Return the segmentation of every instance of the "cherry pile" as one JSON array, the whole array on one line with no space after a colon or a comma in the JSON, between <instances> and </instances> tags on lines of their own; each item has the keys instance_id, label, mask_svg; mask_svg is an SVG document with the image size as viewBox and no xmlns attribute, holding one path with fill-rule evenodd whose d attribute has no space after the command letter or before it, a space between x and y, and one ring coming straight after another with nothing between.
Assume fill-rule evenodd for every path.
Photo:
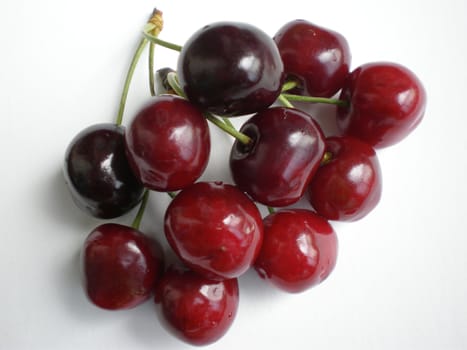
<instances>
[{"instance_id":1,"label":"cherry pile","mask_svg":"<svg viewBox=\"0 0 467 350\"><path fill-rule=\"evenodd\" d=\"M350 71L351 56L347 40L338 33L303 20L294 20L281 27L273 38L248 23L220 22L205 26L193 34L182 47L158 39L162 28L162 13L156 10L146 25L125 82L117 122L96 124L81 131L71 142L66 152L64 174L72 197L78 207L97 218L110 219L123 215L139 204L139 210L131 226L105 222L93 230L84 241L80 260L84 292L92 303L103 309L116 310L132 308L153 297L162 324L183 341L196 345L210 344L222 337L234 321L239 301L238 278L251 268L272 285L290 293L303 292L325 280L336 265L338 239L329 221L354 221L365 217L379 202L382 190L382 176L375 149L391 146L405 137L421 122L427 99L422 84L410 70L398 64L387 62L366 63ZM208 163L212 145L207 122L211 122L235 138L229 157L233 184L198 181ZM167 240L178 261L167 266L161 244L140 231L139 227L150 191L166 192L173 198L166 210L163 228ZM137 113L126 127L122 125L124 106L134 68L149 43L151 101ZM318 122L304 111L294 107L293 101L334 104L339 134L325 137ZM155 72L152 62L155 44L180 52L176 69L164 68ZM252 114L239 130L235 129L229 118ZM303 198L310 202L307 208L289 207ZM267 206L270 214L262 218L259 205Z\"/></svg>"}]
</instances>

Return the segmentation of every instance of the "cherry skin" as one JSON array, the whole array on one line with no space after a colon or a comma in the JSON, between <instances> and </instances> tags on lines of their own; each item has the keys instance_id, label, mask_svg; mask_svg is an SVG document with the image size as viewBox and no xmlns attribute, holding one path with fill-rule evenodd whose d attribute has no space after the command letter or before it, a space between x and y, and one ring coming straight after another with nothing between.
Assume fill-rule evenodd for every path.
<instances>
[{"instance_id":1,"label":"cherry skin","mask_svg":"<svg viewBox=\"0 0 467 350\"><path fill-rule=\"evenodd\" d=\"M81 252L81 266L82 282L86 295L92 303L101 308L111 310L117 310L133 308L147 300L153 291L156 283L160 277L163 267L162 249L157 242L150 239L140 232L130 227L118 224L107 223L99 226L92 231L86 239Z\"/></svg>"},{"instance_id":2,"label":"cherry skin","mask_svg":"<svg viewBox=\"0 0 467 350\"><path fill-rule=\"evenodd\" d=\"M66 151L64 166L64 176L73 199L77 206L93 216L106 219L120 216L132 209L141 200L143 193L143 186L133 174L125 154L124 139L124 128L115 124L97 124L82 130L71 142Z\"/></svg>"},{"instance_id":3,"label":"cherry skin","mask_svg":"<svg viewBox=\"0 0 467 350\"><path fill-rule=\"evenodd\" d=\"M267 280L280 289L292 293L298 293L309 289L325 280L332 271L336 263L338 243L337 236L333 229L326 220L311 211L303 209L283 209L267 216L264 220L265 235L263 244L255 264L255 268L260 277Z\"/></svg>"},{"instance_id":4,"label":"cherry skin","mask_svg":"<svg viewBox=\"0 0 467 350\"><path fill-rule=\"evenodd\" d=\"M210 280L185 268L172 266L165 272L156 289L155 297L158 313L163 325L172 333L180 339L190 344L199 346L213 343L220 339L228 330L234 321L237 312L239 300L239 290L237 278L220 281Z\"/></svg>"},{"instance_id":5,"label":"cherry skin","mask_svg":"<svg viewBox=\"0 0 467 350\"><path fill-rule=\"evenodd\" d=\"M273 107L258 113L251 118L239 130L253 139L252 144L245 145L238 141L234 143L230 155L230 167L234 181L240 189L246 192L256 201L269 206L277 207L286 206L298 201L305 191L310 180L320 164L324 151L324 137L318 124L306 113L296 109L281 107Z\"/></svg>"},{"instance_id":6,"label":"cherry skin","mask_svg":"<svg viewBox=\"0 0 467 350\"><path fill-rule=\"evenodd\" d=\"M151 103L141 110L135 117L127 129L125 140L127 153L130 164L135 174L148 189L159 191L173 191L181 189L195 182L203 173L208 163L210 151L210 137L207 122L200 110L181 97L170 95L163 95L154 98Z\"/></svg>"},{"instance_id":7,"label":"cherry skin","mask_svg":"<svg viewBox=\"0 0 467 350\"><path fill-rule=\"evenodd\" d=\"M357 139L350 137L331 137L326 140L326 153L330 158L321 165L311 181L308 191L310 202L317 213L330 220L353 221L361 219L374 209L381 198L382 186L382 174L376 153L372 147Z\"/></svg>"},{"instance_id":8,"label":"cherry skin","mask_svg":"<svg viewBox=\"0 0 467 350\"><path fill-rule=\"evenodd\" d=\"M423 117L426 104L426 95L423 85L413 72L402 66L394 63L381 62L365 64L352 71L341 92L340 99L348 102L348 107L338 107L337 123L342 134L356 137L368 143L376 148L388 147L398 142L407 136L419 124Z\"/></svg>"},{"instance_id":9,"label":"cherry skin","mask_svg":"<svg viewBox=\"0 0 467 350\"><path fill-rule=\"evenodd\" d=\"M331 97L341 89L348 74L351 61L350 49L346 40L342 35L338 33L303 20L294 20L284 25L273 38L279 49L284 65L284 70L290 80L298 80L299 84L299 92L308 95L320 97Z\"/></svg>"},{"instance_id":10,"label":"cherry skin","mask_svg":"<svg viewBox=\"0 0 467 350\"><path fill-rule=\"evenodd\" d=\"M233 22L219 22L206 26L194 33L182 48L178 61L177 71L180 84L190 101L213 113L225 116L235 116L253 113L266 108L275 102L280 93L284 77L283 66L279 52L273 40L261 30L249 24Z\"/></svg>"},{"instance_id":11,"label":"cherry skin","mask_svg":"<svg viewBox=\"0 0 467 350\"><path fill-rule=\"evenodd\" d=\"M193 270L210 279L226 279L238 277L246 271L253 263L259 251L263 236L262 220L260 212L254 203L242 192L234 186L220 183L199 182L181 191L172 201L168 207L165 216L165 234L170 245L182 261Z\"/></svg>"}]
</instances>

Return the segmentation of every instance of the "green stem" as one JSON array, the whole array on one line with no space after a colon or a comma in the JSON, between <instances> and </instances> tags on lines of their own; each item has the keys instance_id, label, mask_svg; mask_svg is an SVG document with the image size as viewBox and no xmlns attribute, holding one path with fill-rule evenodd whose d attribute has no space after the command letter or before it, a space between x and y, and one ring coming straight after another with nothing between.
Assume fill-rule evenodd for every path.
<instances>
[{"instance_id":1,"label":"green stem","mask_svg":"<svg viewBox=\"0 0 467 350\"><path fill-rule=\"evenodd\" d=\"M275 209L273 207L267 206L267 207L269 214L274 214L275 213Z\"/></svg>"},{"instance_id":2,"label":"green stem","mask_svg":"<svg viewBox=\"0 0 467 350\"><path fill-rule=\"evenodd\" d=\"M151 42L172 50L179 52L182 50L182 46L169 42L165 41L150 33L154 28L155 27L152 23L149 23L144 27L143 32L144 38Z\"/></svg>"},{"instance_id":3,"label":"green stem","mask_svg":"<svg viewBox=\"0 0 467 350\"><path fill-rule=\"evenodd\" d=\"M293 104L283 95L285 94L280 94L278 98L279 101L286 107L291 108L295 108Z\"/></svg>"},{"instance_id":4,"label":"green stem","mask_svg":"<svg viewBox=\"0 0 467 350\"><path fill-rule=\"evenodd\" d=\"M178 82L177 76L175 72L169 72L167 76L167 81L176 94L182 97L186 98L184 91L183 91Z\"/></svg>"},{"instance_id":5,"label":"green stem","mask_svg":"<svg viewBox=\"0 0 467 350\"><path fill-rule=\"evenodd\" d=\"M246 145L250 144L253 140L248 136L247 135L242 133L235 129L235 127L229 125L217 117L212 114L208 112L203 113L207 119L222 130L235 138L242 143Z\"/></svg>"},{"instance_id":6,"label":"green stem","mask_svg":"<svg viewBox=\"0 0 467 350\"><path fill-rule=\"evenodd\" d=\"M318 103L331 104L343 107L347 106L348 104L346 101L338 99L331 98L317 97L309 96L305 96L290 94L283 93L281 96L290 101L309 102L314 103Z\"/></svg>"},{"instance_id":7,"label":"green stem","mask_svg":"<svg viewBox=\"0 0 467 350\"><path fill-rule=\"evenodd\" d=\"M291 80L284 83L281 90L283 92L288 91L298 86L298 83L295 81Z\"/></svg>"},{"instance_id":8,"label":"green stem","mask_svg":"<svg viewBox=\"0 0 467 350\"><path fill-rule=\"evenodd\" d=\"M149 83L151 97L156 95L155 89L155 85L154 76L155 78L154 71L154 54L155 44L151 42L150 41L149 48L149 55L148 59L149 59L148 65L149 71Z\"/></svg>"},{"instance_id":9,"label":"green stem","mask_svg":"<svg viewBox=\"0 0 467 350\"><path fill-rule=\"evenodd\" d=\"M145 190L140 206L136 215L131 225L134 229L139 230L139 229L142 219L144 212L145 211L149 196L149 190L145 189Z\"/></svg>"},{"instance_id":10,"label":"green stem","mask_svg":"<svg viewBox=\"0 0 467 350\"><path fill-rule=\"evenodd\" d=\"M127 98L130 84L137 64L142 53L144 49L148 42L145 38L142 38L135 52L128 70L123 89L120 101L118 114L116 120L116 125L121 125L123 120L123 116Z\"/></svg>"},{"instance_id":11,"label":"green stem","mask_svg":"<svg viewBox=\"0 0 467 350\"><path fill-rule=\"evenodd\" d=\"M172 198L170 199L174 199L176 197L176 193L174 192L167 192L167 194Z\"/></svg>"}]
</instances>

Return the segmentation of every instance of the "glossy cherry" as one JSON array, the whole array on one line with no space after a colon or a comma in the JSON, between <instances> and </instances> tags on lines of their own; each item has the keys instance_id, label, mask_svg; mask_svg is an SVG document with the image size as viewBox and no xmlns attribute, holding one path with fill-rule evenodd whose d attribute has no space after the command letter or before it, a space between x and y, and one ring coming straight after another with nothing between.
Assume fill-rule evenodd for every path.
<instances>
[{"instance_id":1,"label":"glossy cherry","mask_svg":"<svg viewBox=\"0 0 467 350\"><path fill-rule=\"evenodd\" d=\"M277 287L285 291L292 293L302 292L320 283L327 278L332 271L336 263L338 243L337 236L330 224L323 218L311 211L303 209L283 209L267 216L264 220L265 235L263 244L255 264L255 268L261 278L268 280Z\"/></svg>"},{"instance_id":2,"label":"glossy cherry","mask_svg":"<svg viewBox=\"0 0 467 350\"><path fill-rule=\"evenodd\" d=\"M304 20L294 20L284 25L273 38L279 49L284 65L284 70L290 80L298 80L299 84L299 91L305 94L320 97L331 97L341 89L348 74L351 61L351 56L348 44L345 38L340 34L334 31L316 25Z\"/></svg>"},{"instance_id":3,"label":"glossy cherry","mask_svg":"<svg viewBox=\"0 0 467 350\"><path fill-rule=\"evenodd\" d=\"M255 204L242 192L234 186L220 183L199 182L181 191L172 201L168 207L165 216L165 234L170 245L183 262L195 271L211 279L226 279L238 277L246 271L253 263L260 248L263 236L263 231L261 214Z\"/></svg>"},{"instance_id":4,"label":"glossy cherry","mask_svg":"<svg viewBox=\"0 0 467 350\"><path fill-rule=\"evenodd\" d=\"M423 85L413 72L403 66L393 63L382 62L365 64L352 71L341 92L340 99L348 102L348 107L339 107L337 118L338 126L344 135L354 136L377 148L388 147L398 142L404 138L419 124L423 117L426 104L426 95Z\"/></svg>"},{"instance_id":5,"label":"glossy cherry","mask_svg":"<svg viewBox=\"0 0 467 350\"><path fill-rule=\"evenodd\" d=\"M170 95L163 95L154 98L151 103L141 110L132 121L126 131L126 148L130 164L135 174L147 188L158 191L173 191L181 189L195 182L203 173L208 163L210 151L210 137L207 122L200 110L181 97Z\"/></svg>"},{"instance_id":6,"label":"glossy cherry","mask_svg":"<svg viewBox=\"0 0 467 350\"><path fill-rule=\"evenodd\" d=\"M314 176L309 187L309 200L315 210L321 215L330 220L354 221L362 218L372 211L381 198L382 186L382 174L376 153L372 147L357 139L350 137L331 137L326 140L326 153L327 157Z\"/></svg>"},{"instance_id":7,"label":"glossy cherry","mask_svg":"<svg viewBox=\"0 0 467 350\"><path fill-rule=\"evenodd\" d=\"M64 167L64 176L73 199L77 206L92 215L99 218L112 218L120 216L130 210L142 199L143 187L132 172L125 153L124 140L124 128L115 124L97 124L82 130L71 142L66 151Z\"/></svg>"},{"instance_id":8,"label":"glossy cherry","mask_svg":"<svg viewBox=\"0 0 467 350\"><path fill-rule=\"evenodd\" d=\"M81 253L81 269L83 289L92 303L101 308L112 310L128 309L136 306L147 300L153 291L156 283L161 274L163 266L163 260L162 251L158 243L150 239L140 232L130 227L118 224L103 224L94 229L85 240Z\"/></svg>"},{"instance_id":9,"label":"glossy cherry","mask_svg":"<svg viewBox=\"0 0 467 350\"><path fill-rule=\"evenodd\" d=\"M324 152L324 137L318 124L306 113L296 109L280 107L273 107L258 113L251 118L239 130L253 139L251 145L245 145L238 141L234 143L230 155L230 167L233 178L238 187L250 195L254 200L266 205L275 207L286 206L299 200L304 193L308 184L319 165Z\"/></svg>"},{"instance_id":10,"label":"glossy cherry","mask_svg":"<svg viewBox=\"0 0 467 350\"><path fill-rule=\"evenodd\" d=\"M190 101L213 113L225 116L235 116L253 113L266 108L274 103L280 93L284 77L282 61L278 50L273 40L261 30L249 24L233 22L218 22L206 26L194 33L184 45L179 57L177 71L180 84Z\"/></svg>"},{"instance_id":11,"label":"glossy cherry","mask_svg":"<svg viewBox=\"0 0 467 350\"><path fill-rule=\"evenodd\" d=\"M199 346L213 343L220 339L228 330L234 321L237 312L239 300L239 289L237 279L231 279L220 281L211 280L183 267L172 266L165 272L156 289L155 301L158 306L159 317L166 328L180 339L190 344Z\"/></svg>"}]
</instances>

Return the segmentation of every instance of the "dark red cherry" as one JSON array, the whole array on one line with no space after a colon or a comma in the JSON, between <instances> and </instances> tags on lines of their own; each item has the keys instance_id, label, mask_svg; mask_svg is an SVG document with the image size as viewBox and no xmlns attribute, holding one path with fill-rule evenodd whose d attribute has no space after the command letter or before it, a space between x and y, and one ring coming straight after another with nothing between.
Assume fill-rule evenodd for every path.
<instances>
[{"instance_id":1,"label":"dark red cherry","mask_svg":"<svg viewBox=\"0 0 467 350\"><path fill-rule=\"evenodd\" d=\"M309 188L309 199L314 209L321 215L330 220L353 221L360 219L368 214L379 202L382 190L382 174L377 156L373 148L360 140L350 137L331 137L326 140L326 153L329 157L318 170L311 181Z\"/></svg>"},{"instance_id":2,"label":"dark red cherry","mask_svg":"<svg viewBox=\"0 0 467 350\"><path fill-rule=\"evenodd\" d=\"M220 339L228 330L234 321L237 312L239 301L239 289L237 279L230 279L222 281L216 281L208 279L185 268L171 266L165 273L156 288L155 301L158 306L159 315L163 325L180 339L190 344L199 346L213 343Z\"/></svg>"},{"instance_id":3,"label":"dark red cherry","mask_svg":"<svg viewBox=\"0 0 467 350\"><path fill-rule=\"evenodd\" d=\"M241 132L251 137L253 141L251 145L245 145L238 141L234 143L230 156L230 166L233 178L238 187L250 195L254 200L266 205L275 207L286 206L299 200L304 193L308 184L319 165L324 152L324 137L318 124L306 113L296 109L280 107L273 107L258 113L248 120L241 128Z\"/></svg>"},{"instance_id":4,"label":"dark red cherry","mask_svg":"<svg viewBox=\"0 0 467 350\"><path fill-rule=\"evenodd\" d=\"M282 290L292 293L302 292L320 283L327 278L332 271L336 263L338 243L337 237L333 229L326 220L311 211L302 209L283 209L267 216L264 220L265 235L263 244L254 266L260 276Z\"/></svg>"},{"instance_id":5,"label":"dark red cherry","mask_svg":"<svg viewBox=\"0 0 467 350\"><path fill-rule=\"evenodd\" d=\"M132 172L125 153L124 140L124 128L115 124L98 124L89 127L80 132L72 141L66 150L64 166L64 176L73 199L77 206L92 215L99 218L112 218L120 216L132 209L142 199L143 187Z\"/></svg>"},{"instance_id":6,"label":"dark red cherry","mask_svg":"<svg viewBox=\"0 0 467 350\"><path fill-rule=\"evenodd\" d=\"M179 56L177 71L180 84L190 101L213 113L225 116L235 116L253 113L266 108L274 102L280 93L284 77L282 61L275 43L269 36L259 29L249 24L232 22L218 22L204 27L193 34L183 47Z\"/></svg>"},{"instance_id":7,"label":"dark red cherry","mask_svg":"<svg viewBox=\"0 0 467 350\"><path fill-rule=\"evenodd\" d=\"M156 95L169 94L176 94L172 87L170 85L167 78L169 73L175 73L175 72L172 68L166 67L164 68L158 69L155 74L155 91Z\"/></svg>"},{"instance_id":8,"label":"dark red cherry","mask_svg":"<svg viewBox=\"0 0 467 350\"><path fill-rule=\"evenodd\" d=\"M209 278L216 279L227 279L240 276L252 265L261 245L263 233L261 214L254 203L242 192L234 186L228 184L200 182L184 189L174 198L168 207L165 216L165 234L170 245L183 262L195 271Z\"/></svg>"},{"instance_id":9,"label":"dark red cherry","mask_svg":"<svg viewBox=\"0 0 467 350\"><path fill-rule=\"evenodd\" d=\"M126 148L129 161L135 174L147 188L158 191L173 191L181 189L195 182L203 173L208 163L210 151L210 137L207 122L200 110L181 97L170 95L163 95L154 98L151 103L141 110L131 122L126 133Z\"/></svg>"},{"instance_id":10,"label":"dark red cherry","mask_svg":"<svg viewBox=\"0 0 467 350\"><path fill-rule=\"evenodd\" d=\"M162 271L163 265L162 251L158 243L150 239L137 230L127 226L116 224L103 224L96 228L89 234L84 243L81 254L81 268L83 288L90 301L100 308L112 310L128 309L137 306L149 298Z\"/></svg>"},{"instance_id":11,"label":"dark red cherry","mask_svg":"<svg viewBox=\"0 0 467 350\"><path fill-rule=\"evenodd\" d=\"M303 20L294 20L284 25L273 38L279 49L284 65L284 69L289 79L299 80L299 89L303 90L304 94L321 97L330 97L340 90L349 72L349 68L351 60L351 56L348 44L345 38L340 34L331 30L324 28Z\"/></svg>"},{"instance_id":12,"label":"dark red cherry","mask_svg":"<svg viewBox=\"0 0 467 350\"><path fill-rule=\"evenodd\" d=\"M381 148L393 145L404 138L419 124L423 117L426 104L426 93L420 80L408 69L398 64L381 62L364 64L353 71L346 82L341 92L340 99L349 102L349 107L339 107L337 118L338 126L343 134L356 137L377 148Z\"/></svg>"}]
</instances>

